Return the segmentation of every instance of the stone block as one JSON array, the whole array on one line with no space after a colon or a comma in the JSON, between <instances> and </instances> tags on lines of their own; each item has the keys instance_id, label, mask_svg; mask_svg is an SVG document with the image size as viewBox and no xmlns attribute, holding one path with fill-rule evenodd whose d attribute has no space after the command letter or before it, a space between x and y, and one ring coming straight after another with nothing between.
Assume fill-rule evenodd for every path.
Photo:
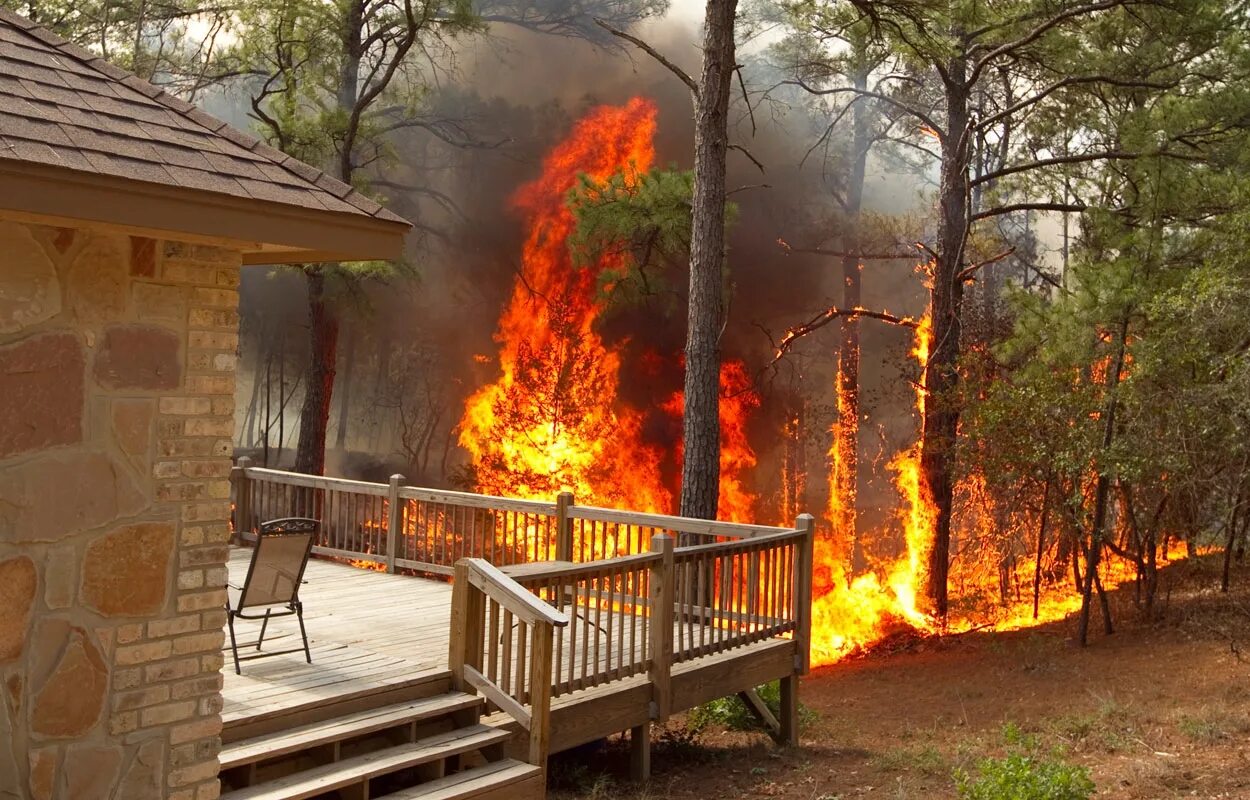
<instances>
[{"instance_id":1,"label":"stone block","mask_svg":"<svg viewBox=\"0 0 1250 800\"><path fill-rule=\"evenodd\" d=\"M29 783L31 800L52 800L55 788L57 760L58 752L56 747L33 748L29 754Z\"/></svg>"},{"instance_id":2,"label":"stone block","mask_svg":"<svg viewBox=\"0 0 1250 800\"><path fill-rule=\"evenodd\" d=\"M90 640L86 632L79 628L70 628L67 642L55 667L36 694L31 715L31 731L38 736L48 738L78 738L89 732L98 722L104 707L109 678L107 665L101 652Z\"/></svg>"},{"instance_id":3,"label":"stone block","mask_svg":"<svg viewBox=\"0 0 1250 800\"><path fill-rule=\"evenodd\" d=\"M49 454L0 471L0 541L28 542L61 540L78 531L97 527L120 517L133 515L148 505L148 499L135 483L131 473L105 454L91 452Z\"/></svg>"},{"instance_id":4,"label":"stone block","mask_svg":"<svg viewBox=\"0 0 1250 800\"><path fill-rule=\"evenodd\" d=\"M154 277L156 273L157 244L155 240L145 237L130 236L131 245L130 252L130 275L144 277Z\"/></svg>"},{"instance_id":5,"label":"stone block","mask_svg":"<svg viewBox=\"0 0 1250 800\"><path fill-rule=\"evenodd\" d=\"M60 284L54 264L25 225L0 222L0 251L5 253L5 268L0 281L0 333L13 333L53 317L62 311Z\"/></svg>"},{"instance_id":6,"label":"stone block","mask_svg":"<svg viewBox=\"0 0 1250 800\"><path fill-rule=\"evenodd\" d=\"M180 326L187 318L187 301L185 289L182 287L136 281L132 286L132 300L137 316L140 320L155 320L178 323Z\"/></svg>"},{"instance_id":7,"label":"stone block","mask_svg":"<svg viewBox=\"0 0 1250 800\"><path fill-rule=\"evenodd\" d=\"M123 756L121 748L115 745L73 745L68 749L62 771L62 782L65 787L65 797L75 800L110 800L119 774Z\"/></svg>"},{"instance_id":8,"label":"stone block","mask_svg":"<svg viewBox=\"0 0 1250 800\"><path fill-rule=\"evenodd\" d=\"M135 751L120 780L115 796L116 800L127 800L131 798L156 798L161 796L166 747L163 741L153 738L142 742Z\"/></svg>"},{"instance_id":9,"label":"stone block","mask_svg":"<svg viewBox=\"0 0 1250 800\"><path fill-rule=\"evenodd\" d=\"M69 305L77 319L84 322L112 322L122 318L126 311L128 287L130 279L128 243L121 237L93 233L75 256L67 271L66 284Z\"/></svg>"},{"instance_id":10,"label":"stone block","mask_svg":"<svg viewBox=\"0 0 1250 800\"><path fill-rule=\"evenodd\" d=\"M150 683L173 680L177 680L199 674L201 670L201 663L199 659L193 658L182 658L158 664L149 665L144 668L144 677L146 682ZM171 647L168 642L164 642L167 647Z\"/></svg>"},{"instance_id":11,"label":"stone block","mask_svg":"<svg viewBox=\"0 0 1250 800\"><path fill-rule=\"evenodd\" d=\"M83 439L83 420L85 354L78 340L71 333L55 333L33 337L0 349L0 458L60 445L76 443Z\"/></svg>"},{"instance_id":12,"label":"stone block","mask_svg":"<svg viewBox=\"0 0 1250 800\"><path fill-rule=\"evenodd\" d=\"M50 547L45 560L44 577L44 600L49 609L56 610L67 608L74 604L79 572L79 567L75 548L71 546Z\"/></svg>"},{"instance_id":13,"label":"stone block","mask_svg":"<svg viewBox=\"0 0 1250 800\"><path fill-rule=\"evenodd\" d=\"M32 606L38 589L38 577L35 564L28 556L21 555L0 562L0 665L15 660L23 653L30 623Z\"/></svg>"},{"instance_id":14,"label":"stone block","mask_svg":"<svg viewBox=\"0 0 1250 800\"><path fill-rule=\"evenodd\" d=\"M140 523L117 528L95 539L88 545L84 558L81 591L83 602L106 616L143 616L156 614L164 608L170 585L169 567L175 545L175 532L172 525L161 523Z\"/></svg>"},{"instance_id":15,"label":"stone block","mask_svg":"<svg viewBox=\"0 0 1250 800\"><path fill-rule=\"evenodd\" d=\"M182 380L181 341L178 334L166 328L143 325L115 325L107 328L94 362L94 375L101 386L113 389L168 390L179 388Z\"/></svg>"},{"instance_id":16,"label":"stone block","mask_svg":"<svg viewBox=\"0 0 1250 800\"><path fill-rule=\"evenodd\" d=\"M152 436L152 422L155 417L155 401L148 399L120 399L112 401L111 418L114 438L120 448L130 456L144 457L148 454Z\"/></svg>"}]
</instances>

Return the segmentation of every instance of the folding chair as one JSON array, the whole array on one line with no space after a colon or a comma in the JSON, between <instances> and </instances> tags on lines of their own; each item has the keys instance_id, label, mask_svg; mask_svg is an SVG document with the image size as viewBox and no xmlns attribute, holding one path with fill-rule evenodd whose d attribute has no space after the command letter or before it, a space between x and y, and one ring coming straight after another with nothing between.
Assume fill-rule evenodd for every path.
<instances>
[{"instance_id":1,"label":"folding chair","mask_svg":"<svg viewBox=\"0 0 1250 800\"><path fill-rule=\"evenodd\" d=\"M241 674L240 661L303 651L309 664L311 657L298 593L315 538L321 523L316 519L291 517L261 523L245 582L241 586L228 583L227 618L236 673ZM260 651L270 617L297 616L303 647L240 657L234 626L234 619L263 620L256 648Z\"/></svg>"}]
</instances>

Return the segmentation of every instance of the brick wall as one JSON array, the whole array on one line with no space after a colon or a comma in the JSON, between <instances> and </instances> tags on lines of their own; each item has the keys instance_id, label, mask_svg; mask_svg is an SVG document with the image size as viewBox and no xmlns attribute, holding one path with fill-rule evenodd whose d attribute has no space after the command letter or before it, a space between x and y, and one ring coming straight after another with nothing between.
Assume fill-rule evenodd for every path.
<instances>
[{"instance_id":1,"label":"brick wall","mask_svg":"<svg viewBox=\"0 0 1250 800\"><path fill-rule=\"evenodd\" d=\"M240 254L222 249L97 232L0 223L0 798L134 800L153 798L208 800L217 796L227 526Z\"/></svg>"}]
</instances>

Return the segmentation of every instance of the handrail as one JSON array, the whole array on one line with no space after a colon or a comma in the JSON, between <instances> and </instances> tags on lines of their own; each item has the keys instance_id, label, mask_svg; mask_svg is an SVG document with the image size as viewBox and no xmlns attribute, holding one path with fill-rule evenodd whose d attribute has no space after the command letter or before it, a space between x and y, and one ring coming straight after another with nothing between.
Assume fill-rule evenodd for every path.
<instances>
[{"instance_id":1,"label":"handrail","mask_svg":"<svg viewBox=\"0 0 1250 800\"><path fill-rule=\"evenodd\" d=\"M457 563L457 573L458 577L460 564L466 565L466 577L470 583L490 596L510 611L514 615L531 624L544 622L561 628L569 624L568 616L555 610L528 591L519 583L483 559L469 558Z\"/></svg>"},{"instance_id":2,"label":"handrail","mask_svg":"<svg viewBox=\"0 0 1250 800\"><path fill-rule=\"evenodd\" d=\"M388 485L350 479L304 474L259 467L243 466L246 476L251 479L269 478L286 485L347 491L376 496L386 496L388 489Z\"/></svg>"},{"instance_id":3,"label":"handrail","mask_svg":"<svg viewBox=\"0 0 1250 800\"><path fill-rule=\"evenodd\" d=\"M468 692L479 691L493 704L513 717L529 734L528 762L545 770L549 747L553 664L553 631L569 623L565 615L549 607L495 567L480 559L462 559L455 564L449 647L449 662L454 688ZM497 635L505 642L502 648L495 643Z\"/></svg>"},{"instance_id":4,"label":"handrail","mask_svg":"<svg viewBox=\"0 0 1250 800\"><path fill-rule=\"evenodd\" d=\"M771 526L689 518L645 512L637 512L582 505L574 505L569 508L569 518L590 521L632 525L664 529L674 532L711 536L723 536L737 538L749 538L776 533L784 529Z\"/></svg>"},{"instance_id":5,"label":"handrail","mask_svg":"<svg viewBox=\"0 0 1250 800\"><path fill-rule=\"evenodd\" d=\"M477 494L450 490L440 490L411 486L404 486L399 489L399 498L433 502L446 503L497 510L503 510L554 515L556 511L556 503Z\"/></svg>"},{"instance_id":6,"label":"handrail","mask_svg":"<svg viewBox=\"0 0 1250 800\"><path fill-rule=\"evenodd\" d=\"M717 553L748 552L758 546L764 546L793 539L797 540L806 537L808 532L800 529L790 529L732 542L718 542L680 547L675 550L679 555L686 554Z\"/></svg>"}]
</instances>

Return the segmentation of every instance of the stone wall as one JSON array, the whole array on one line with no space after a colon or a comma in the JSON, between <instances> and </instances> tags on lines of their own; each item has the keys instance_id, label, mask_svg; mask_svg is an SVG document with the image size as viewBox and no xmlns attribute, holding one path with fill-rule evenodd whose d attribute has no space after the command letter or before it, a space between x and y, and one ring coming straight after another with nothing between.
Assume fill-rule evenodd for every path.
<instances>
[{"instance_id":1,"label":"stone wall","mask_svg":"<svg viewBox=\"0 0 1250 800\"><path fill-rule=\"evenodd\" d=\"M217 797L223 611L240 256L233 251L112 234L0 222L0 798L99 800L206 800Z\"/></svg>"}]
</instances>

